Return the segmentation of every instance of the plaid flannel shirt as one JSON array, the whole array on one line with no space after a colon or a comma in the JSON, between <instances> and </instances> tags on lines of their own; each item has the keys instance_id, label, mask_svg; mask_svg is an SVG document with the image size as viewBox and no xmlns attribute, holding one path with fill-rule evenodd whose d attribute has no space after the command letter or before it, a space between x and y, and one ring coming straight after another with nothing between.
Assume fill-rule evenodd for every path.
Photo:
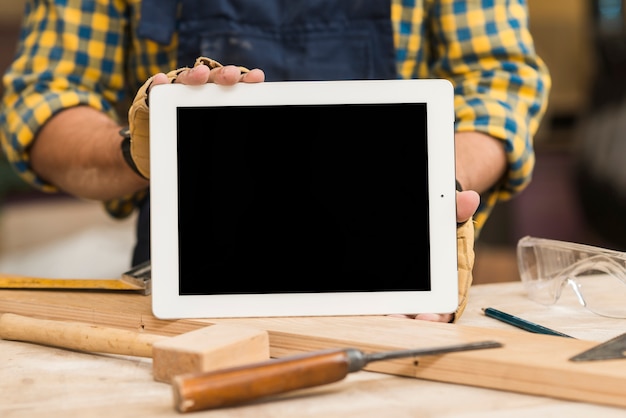
<instances>
[{"instance_id":1,"label":"plaid flannel shirt","mask_svg":"<svg viewBox=\"0 0 626 418\"><path fill-rule=\"evenodd\" d=\"M533 137L545 112L551 81L546 65L536 54L528 26L526 0L485 0L481 1L437 0L391 0L391 14L394 32L398 78L447 78L455 86L455 131L481 131L504 141L509 167L503 180L481 196L481 204L474 218L477 235L498 200L507 200L525 188L530 181L534 163ZM30 168L29 147L41 127L57 112L72 106L87 105L105 112L123 124L125 116L118 113L120 104L126 103L150 76L194 63L177 63L177 35L168 46L137 37L135 33L140 17L141 0L27 0L16 59L3 77L5 91L0 110L0 137L6 157L23 179L42 191L55 192L57 188L38 177ZM141 193L106 202L106 209L112 216L121 218L130 214L141 197Z\"/></svg>"}]
</instances>

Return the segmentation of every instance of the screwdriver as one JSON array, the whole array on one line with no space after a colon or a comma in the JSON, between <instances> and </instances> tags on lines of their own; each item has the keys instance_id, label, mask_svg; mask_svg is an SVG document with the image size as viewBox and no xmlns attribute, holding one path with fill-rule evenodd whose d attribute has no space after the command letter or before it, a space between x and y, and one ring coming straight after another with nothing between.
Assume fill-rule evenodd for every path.
<instances>
[{"instance_id":1,"label":"screwdriver","mask_svg":"<svg viewBox=\"0 0 626 418\"><path fill-rule=\"evenodd\" d=\"M291 356L279 359L207 372L189 373L175 376L172 380L175 408L180 412L189 412L231 406L269 396L288 392L294 390L332 383L344 379L349 373L361 370L370 362L417 356L435 355L453 352L501 347L503 344L493 341L478 342L432 348L400 350L367 354L355 348L333 349Z\"/></svg>"}]
</instances>

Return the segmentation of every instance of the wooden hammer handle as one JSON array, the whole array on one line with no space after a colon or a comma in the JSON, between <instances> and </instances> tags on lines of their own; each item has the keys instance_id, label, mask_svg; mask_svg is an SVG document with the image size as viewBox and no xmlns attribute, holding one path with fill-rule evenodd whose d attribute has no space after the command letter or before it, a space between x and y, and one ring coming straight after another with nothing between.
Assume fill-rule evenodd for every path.
<instances>
[{"instance_id":1,"label":"wooden hammer handle","mask_svg":"<svg viewBox=\"0 0 626 418\"><path fill-rule=\"evenodd\" d=\"M10 340L29 342L89 352L116 354L145 357L152 357L152 344L167 337L153 334L143 333L76 322L37 319L9 313L5 313L0 316L0 338Z\"/></svg>"}]
</instances>

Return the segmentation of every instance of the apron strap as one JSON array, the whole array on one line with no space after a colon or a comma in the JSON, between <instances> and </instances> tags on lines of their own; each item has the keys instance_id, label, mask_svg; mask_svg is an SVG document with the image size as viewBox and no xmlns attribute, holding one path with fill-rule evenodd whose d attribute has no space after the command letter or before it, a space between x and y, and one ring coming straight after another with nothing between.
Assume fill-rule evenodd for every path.
<instances>
[{"instance_id":1,"label":"apron strap","mask_svg":"<svg viewBox=\"0 0 626 418\"><path fill-rule=\"evenodd\" d=\"M142 0L141 9L141 16L137 32L139 37L152 40L160 44L166 45L170 44L173 35L176 28L176 23L179 0Z\"/></svg>"}]
</instances>

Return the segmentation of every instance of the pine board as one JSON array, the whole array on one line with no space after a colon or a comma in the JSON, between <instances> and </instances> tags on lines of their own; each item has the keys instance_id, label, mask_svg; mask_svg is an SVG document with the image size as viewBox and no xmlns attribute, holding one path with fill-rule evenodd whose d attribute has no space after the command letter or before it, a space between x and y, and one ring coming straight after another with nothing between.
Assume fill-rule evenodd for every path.
<instances>
[{"instance_id":1,"label":"pine board","mask_svg":"<svg viewBox=\"0 0 626 418\"><path fill-rule=\"evenodd\" d=\"M416 359L409 358L370 363L365 370L430 380L454 383L612 406L626 407L626 360L615 360L580 363L569 362L569 358L598 344L598 342L527 333L518 331L426 322L379 316L346 317L251 318L221 319L159 320L152 315L149 295L91 292L0 290L0 312L8 312L47 319L69 320L168 335L176 335L216 323L235 323L267 330L270 336L271 356L276 358L303 352L328 348L353 347L367 352L439 346L487 340L494 340L503 344L502 348L462 352Z\"/></svg>"}]
</instances>

